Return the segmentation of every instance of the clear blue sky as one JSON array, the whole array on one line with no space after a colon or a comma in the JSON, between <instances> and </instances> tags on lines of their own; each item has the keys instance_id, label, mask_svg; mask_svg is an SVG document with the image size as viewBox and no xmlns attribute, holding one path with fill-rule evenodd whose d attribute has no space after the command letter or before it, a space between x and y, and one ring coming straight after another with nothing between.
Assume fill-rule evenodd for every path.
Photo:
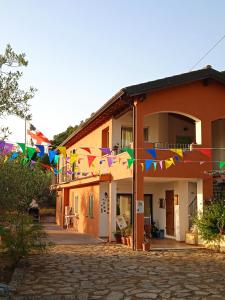
<instances>
[{"instance_id":1,"label":"clear blue sky","mask_svg":"<svg viewBox=\"0 0 225 300\"><path fill-rule=\"evenodd\" d=\"M29 65L24 71L24 76L22 84L25 87L31 85L38 89L36 96L31 102L31 109L33 116L33 124L50 138L55 134L66 129L70 125L75 125L95 111L122 87L188 71L197 60L225 33L225 1L221 0L158 1L146 0L108 0L71 1L43 0L11 1L1 1L0 28L0 51L2 52L6 44L10 43L17 52L25 52L29 61ZM223 41L197 68L210 64L216 69L225 70L225 39ZM24 135L23 128L23 122L14 118L8 118L3 122L10 125L13 132L10 140L22 140Z\"/></svg>"}]
</instances>

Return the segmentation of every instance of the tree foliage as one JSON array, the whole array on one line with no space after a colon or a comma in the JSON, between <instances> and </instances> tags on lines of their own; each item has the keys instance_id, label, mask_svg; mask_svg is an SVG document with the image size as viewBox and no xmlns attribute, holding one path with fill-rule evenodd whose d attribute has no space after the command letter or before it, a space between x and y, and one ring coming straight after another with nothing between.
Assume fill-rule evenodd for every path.
<instances>
[{"instance_id":1,"label":"tree foliage","mask_svg":"<svg viewBox=\"0 0 225 300\"><path fill-rule=\"evenodd\" d=\"M220 245L221 241L225 236L225 200L223 199L218 199L220 200L216 200L209 204L204 207L203 213L199 214L194 220L194 223L197 227L201 236L207 243L212 244L212 243L220 249Z\"/></svg>"},{"instance_id":2,"label":"tree foliage","mask_svg":"<svg viewBox=\"0 0 225 300\"><path fill-rule=\"evenodd\" d=\"M29 113L30 106L28 102L33 97L36 90L32 86L26 91L22 90L19 85L19 81L23 74L22 72L18 70L21 67L26 67L28 64L28 62L24 53L18 54L13 51L12 47L8 44L6 48L4 53L0 55L0 117L10 115L14 115L23 118L31 119L31 115ZM5 138L9 133L8 128L1 128L2 132L2 137L0 138Z\"/></svg>"},{"instance_id":3,"label":"tree foliage","mask_svg":"<svg viewBox=\"0 0 225 300\"><path fill-rule=\"evenodd\" d=\"M46 200L46 198L51 196L50 186L52 177L52 173L46 171L44 172L42 167L37 165L32 168L27 165L23 165L20 161L20 159L16 159L13 161L8 161L4 162L4 157L2 157L0 161L0 210L15 211L26 212L32 199L36 199L39 204Z\"/></svg>"}]
</instances>

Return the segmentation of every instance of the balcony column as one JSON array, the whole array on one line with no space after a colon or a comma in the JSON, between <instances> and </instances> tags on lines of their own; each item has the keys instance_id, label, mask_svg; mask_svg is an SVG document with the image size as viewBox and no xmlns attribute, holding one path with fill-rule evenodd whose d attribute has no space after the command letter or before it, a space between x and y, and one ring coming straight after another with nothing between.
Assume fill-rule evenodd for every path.
<instances>
[{"instance_id":1,"label":"balcony column","mask_svg":"<svg viewBox=\"0 0 225 300\"><path fill-rule=\"evenodd\" d=\"M142 158L143 149L144 145L144 116L142 106L142 101L138 100L134 102L134 139L135 159L133 168L134 168L133 184L134 200L134 235L135 249L138 250L142 249L142 243L144 235L144 177L140 163L140 159ZM137 209L141 204L143 205L143 209Z\"/></svg>"}]
</instances>

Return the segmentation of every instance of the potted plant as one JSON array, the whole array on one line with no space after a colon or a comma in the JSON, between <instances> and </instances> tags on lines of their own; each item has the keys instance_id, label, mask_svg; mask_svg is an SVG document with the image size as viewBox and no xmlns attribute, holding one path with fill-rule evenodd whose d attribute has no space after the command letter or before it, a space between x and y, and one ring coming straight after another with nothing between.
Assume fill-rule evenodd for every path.
<instances>
[{"instance_id":1,"label":"potted plant","mask_svg":"<svg viewBox=\"0 0 225 300\"><path fill-rule=\"evenodd\" d=\"M157 238L161 237L160 236L160 231L158 227L157 227L155 222L153 222L152 226L152 230L151 234L152 232L152 237Z\"/></svg>"},{"instance_id":2,"label":"potted plant","mask_svg":"<svg viewBox=\"0 0 225 300\"><path fill-rule=\"evenodd\" d=\"M125 229L122 229L121 232L121 238L122 244L127 245L127 241L126 236Z\"/></svg>"},{"instance_id":3,"label":"potted plant","mask_svg":"<svg viewBox=\"0 0 225 300\"><path fill-rule=\"evenodd\" d=\"M132 235L132 225L129 225L125 230L126 235L127 243L128 246L132 247L133 242Z\"/></svg>"},{"instance_id":4,"label":"potted plant","mask_svg":"<svg viewBox=\"0 0 225 300\"><path fill-rule=\"evenodd\" d=\"M150 238L145 236L144 235L144 239L142 243L142 247L143 251L149 251L151 247L150 240Z\"/></svg>"},{"instance_id":5,"label":"potted plant","mask_svg":"<svg viewBox=\"0 0 225 300\"><path fill-rule=\"evenodd\" d=\"M119 243L117 244L121 243L121 231L119 230L115 232L114 231L114 235L116 242L117 243Z\"/></svg>"}]
</instances>

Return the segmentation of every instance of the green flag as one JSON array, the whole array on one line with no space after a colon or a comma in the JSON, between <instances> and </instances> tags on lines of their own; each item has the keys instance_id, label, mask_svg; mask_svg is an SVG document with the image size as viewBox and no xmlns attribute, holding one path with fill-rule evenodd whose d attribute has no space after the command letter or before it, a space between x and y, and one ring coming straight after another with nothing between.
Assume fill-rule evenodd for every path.
<instances>
[{"instance_id":1,"label":"green flag","mask_svg":"<svg viewBox=\"0 0 225 300\"><path fill-rule=\"evenodd\" d=\"M132 158L128 159L127 160L128 164L128 168L130 168L134 161L134 159Z\"/></svg>"},{"instance_id":2,"label":"green flag","mask_svg":"<svg viewBox=\"0 0 225 300\"><path fill-rule=\"evenodd\" d=\"M36 149L35 148L27 147L27 152L29 159L31 159L36 151Z\"/></svg>"},{"instance_id":3,"label":"green flag","mask_svg":"<svg viewBox=\"0 0 225 300\"><path fill-rule=\"evenodd\" d=\"M221 161L220 163L219 161L219 166L221 170L225 165L225 161Z\"/></svg>"},{"instance_id":4,"label":"green flag","mask_svg":"<svg viewBox=\"0 0 225 300\"><path fill-rule=\"evenodd\" d=\"M129 154L132 159L134 159L134 149L128 148L123 148L123 151L125 151Z\"/></svg>"},{"instance_id":5,"label":"green flag","mask_svg":"<svg viewBox=\"0 0 225 300\"><path fill-rule=\"evenodd\" d=\"M25 154L26 148L26 147L25 143L17 143L20 147L21 148L23 153Z\"/></svg>"}]
</instances>

